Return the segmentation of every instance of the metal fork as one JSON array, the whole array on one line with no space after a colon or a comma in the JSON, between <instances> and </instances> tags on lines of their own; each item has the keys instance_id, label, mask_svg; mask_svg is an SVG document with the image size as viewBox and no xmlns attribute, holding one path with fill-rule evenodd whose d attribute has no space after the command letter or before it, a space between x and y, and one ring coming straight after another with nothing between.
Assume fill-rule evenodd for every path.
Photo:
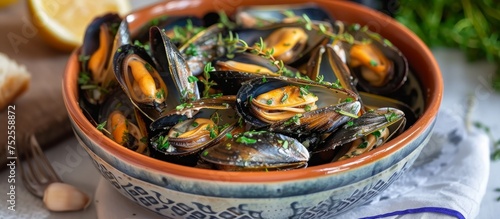
<instances>
[{"instance_id":1,"label":"metal fork","mask_svg":"<svg viewBox=\"0 0 500 219\"><path fill-rule=\"evenodd\" d=\"M37 141L35 135L30 135L22 139L20 143L18 150L20 149L19 154L24 154L23 162L20 162L20 155L17 156L17 163L19 164L20 174L24 185L28 191L39 198L43 198L44 192L48 185L55 182L62 182L62 181L54 170L52 166L44 154Z\"/></svg>"}]
</instances>

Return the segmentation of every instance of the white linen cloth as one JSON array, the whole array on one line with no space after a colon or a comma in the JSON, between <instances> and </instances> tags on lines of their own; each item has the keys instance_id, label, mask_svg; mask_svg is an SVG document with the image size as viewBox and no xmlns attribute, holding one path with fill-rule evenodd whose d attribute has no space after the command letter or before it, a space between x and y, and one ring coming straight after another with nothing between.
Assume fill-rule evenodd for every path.
<instances>
[{"instance_id":1,"label":"white linen cloth","mask_svg":"<svg viewBox=\"0 0 500 219\"><path fill-rule=\"evenodd\" d=\"M430 140L411 168L397 180L390 187L368 204L354 209L337 217L340 218L418 218L460 218L460 215L466 218L475 218L478 213L481 201L485 193L488 180L490 161L489 140L486 134L475 130L467 132L464 124L460 117L453 115L451 111L441 110L438 115L435 127ZM389 213L407 210L408 209L419 209L428 212L422 213L412 213L383 217ZM456 211L461 214L453 216L441 213L428 213L435 208L442 208ZM445 211L451 213L453 211Z\"/></svg>"}]
</instances>

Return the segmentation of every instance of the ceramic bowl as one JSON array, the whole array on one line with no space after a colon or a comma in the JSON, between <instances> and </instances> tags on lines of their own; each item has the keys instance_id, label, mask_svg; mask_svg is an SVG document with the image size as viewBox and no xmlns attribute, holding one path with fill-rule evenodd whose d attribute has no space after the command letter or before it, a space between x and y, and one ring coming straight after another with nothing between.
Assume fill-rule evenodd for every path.
<instances>
[{"instance_id":1,"label":"ceramic bowl","mask_svg":"<svg viewBox=\"0 0 500 219\"><path fill-rule=\"evenodd\" d=\"M230 172L193 168L169 163L138 154L115 143L100 132L85 118L78 104L77 80L79 71L77 53L73 53L69 59L63 81L63 92L65 104L69 114L75 134L94 162L95 166L108 181L125 197L148 209L168 218L330 218L365 203L387 187L409 168L429 139L441 100L443 87L439 68L429 49L410 31L385 15L356 4L344 1L331 1L313 0L316 4L332 13L335 18L351 23L366 25L391 41L406 55L413 72L404 91L411 100L411 104L421 115L417 121L403 133L383 146L352 159L297 170L278 172ZM140 25L155 17L165 14L174 15L186 14L201 16L211 11L224 10L230 15L238 6L245 5L290 4L307 2L296 0L218 0L214 1L192 0L188 1L174 0L163 2L134 12L127 17L132 31L137 30Z\"/></svg>"}]
</instances>

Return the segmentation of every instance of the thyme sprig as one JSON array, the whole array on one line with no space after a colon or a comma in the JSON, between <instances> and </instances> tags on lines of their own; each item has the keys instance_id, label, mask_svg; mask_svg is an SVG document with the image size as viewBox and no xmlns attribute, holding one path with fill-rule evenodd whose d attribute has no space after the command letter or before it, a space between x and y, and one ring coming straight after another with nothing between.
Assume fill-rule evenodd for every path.
<instances>
[{"instance_id":1,"label":"thyme sprig","mask_svg":"<svg viewBox=\"0 0 500 219\"><path fill-rule=\"evenodd\" d=\"M306 13L299 16L292 12L293 11L286 11L282 12L286 17L295 19L297 23L302 24L305 29L309 31L314 30L328 37L332 40L335 40L347 42L350 44L364 44L370 41L366 40L361 41L357 40L349 33L344 31L345 30L344 23L337 21L334 23L338 26L339 32L335 33L328 29L323 23L319 22L313 22ZM350 28L355 28L361 31L367 32L368 28L367 26L361 27L358 25L354 25Z\"/></svg>"},{"instance_id":2,"label":"thyme sprig","mask_svg":"<svg viewBox=\"0 0 500 219\"><path fill-rule=\"evenodd\" d=\"M107 121L103 121L105 122L99 123L96 127L96 129L109 135L111 135L111 132L105 128L107 123Z\"/></svg>"},{"instance_id":3,"label":"thyme sprig","mask_svg":"<svg viewBox=\"0 0 500 219\"><path fill-rule=\"evenodd\" d=\"M251 46L243 40L239 38L238 34L231 31L229 31L227 37L222 37L222 35L219 35L219 45L225 47L227 52L226 57L232 59L230 58L234 58L235 53L239 53L248 52L262 57L268 59L270 63L277 67L278 70L275 72L278 74L287 76L292 77L296 75L286 68L284 62L281 60L276 59L273 55L275 50L273 48L269 49L265 45L264 41L261 36L258 42Z\"/></svg>"},{"instance_id":4,"label":"thyme sprig","mask_svg":"<svg viewBox=\"0 0 500 219\"><path fill-rule=\"evenodd\" d=\"M203 79L200 79L199 81L204 84L203 97L207 98L210 97L210 88L213 86L217 85L217 83L211 80L210 79L210 72L215 71L215 69L212 65L211 62L207 62L204 68L203 77L204 75Z\"/></svg>"}]
</instances>

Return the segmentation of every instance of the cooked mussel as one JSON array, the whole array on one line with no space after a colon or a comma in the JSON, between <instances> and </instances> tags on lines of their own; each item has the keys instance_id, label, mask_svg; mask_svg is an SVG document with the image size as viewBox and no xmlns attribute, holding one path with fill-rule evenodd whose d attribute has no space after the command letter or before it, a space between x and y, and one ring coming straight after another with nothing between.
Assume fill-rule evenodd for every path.
<instances>
[{"instance_id":1,"label":"cooked mussel","mask_svg":"<svg viewBox=\"0 0 500 219\"><path fill-rule=\"evenodd\" d=\"M201 153L201 158L214 166L218 169L232 171L260 171L283 170L306 167L309 156L308 150L299 142L295 139L284 135L265 131L248 131L240 134L225 138L225 140L214 146L206 149Z\"/></svg>"},{"instance_id":2,"label":"cooked mussel","mask_svg":"<svg viewBox=\"0 0 500 219\"><path fill-rule=\"evenodd\" d=\"M235 30L241 40L245 41L249 45L256 45L263 48L263 52L271 54L278 60L282 60L284 64L290 65L304 59L319 45L325 44L328 40L327 36L315 30L308 30L300 23L282 23L267 27L261 28L241 29ZM325 29L331 29L331 25L327 23L322 23Z\"/></svg>"},{"instance_id":3,"label":"cooked mussel","mask_svg":"<svg viewBox=\"0 0 500 219\"><path fill-rule=\"evenodd\" d=\"M246 72L256 74L260 77L263 76L279 76L278 71L278 67L265 58L257 55L244 52L246 53L238 53L234 54L234 57L228 58L221 58L214 62L214 67L216 71L225 71L242 72Z\"/></svg>"},{"instance_id":4,"label":"cooked mussel","mask_svg":"<svg viewBox=\"0 0 500 219\"><path fill-rule=\"evenodd\" d=\"M343 43L347 47L348 55L347 62L352 71L353 75L358 79L358 85L366 91L371 93L380 94L387 94L395 91L403 85L407 78L408 72L408 64L404 55L393 45L387 40L382 38L381 36L366 29L353 27L347 28L354 38L359 43Z\"/></svg>"},{"instance_id":5,"label":"cooked mussel","mask_svg":"<svg viewBox=\"0 0 500 219\"><path fill-rule=\"evenodd\" d=\"M110 93L110 97L106 99L99 113L99 121L101 124L105 124L105 132L109 138L121 145L126 147L139 153L148 154L147 142L148 136L146 125L140 114L132 104L126 94L120 89L116 89Z\"/></svg>"},{"instance_id":6,"label":"cooked mussel","mask_svg":"<svg viewBox=\"0 0 500 219\"><path fill-rule=\"evenodd\" d=\"M236 97L233 95L229 95L225 96L221 96L210 98L203 98L193 101L183 103L178 105L173 109L162 113L162 116L155 120L150 124L150 129L154 131L161 129L168 129L173 126L177 124L178 122L193 118L200 118L198 117L206 118L216 114L217 111L221 111L225 112L216 115L223 115L223 120L227 122L234 121L236 118L234 108Z\"/></svg>"},{"instance_id":7,"label":"cooked mussel","mask_svg":"<svg viewBox=\"0 0 500 219\"><path fill-rule=\"evenodd\" d=\"M168 92L172 89L168 89L155 66L155 64L146 51L141 47L133 45L122 45L117 51L114 58L114 72L116 77L122 88L129 97L134 105L146 116L151 120L156 119L161 112L167 107L167 102Z\"/></svg>"},{"instance_id":8,"label":"cooked mussel","mask_svg":"<svg viewBox=\"0 0 500 219\"><path fill-rule=\"evenodd\" d=\"M80 77L79 81L80 87L84 92L84 97L91 105L100 104L104 101L106 92L115 80L112 68L112 61L115 50L120 46L130 42L130 37L127 22L118 15L110 13L94 19L89 25L85 33L83 43L81 49L80 60L82 64Z\"/></svg>"},{"instance_id":9,"label":"cooked mussel","mask_svg":"<svg viewBox=\"0 0 500 219\"><path fill-rule=\"evenodd\" d=\"M224 135L236 128L239 119L233 109L235 97L220 97L215 98L200 99L191 103L187 103L183 105L179 105L175 111L167 113L166 116L161 118L161 121L156 121L151 124L152 130L164 130L150 140L154 150L163 154L167 157L179 155L183 156L193 154L220 141Z\"/></svg>"},{"instance_id":10,"label":"cooked mussel","mask_svg":"<svg viewBox=\"0 0 500 219\"><path fill-rule=\"evenodd\" d=\"M313 153L317 153L334 149L339 146L344 145L355 140L369 135L375 132L383 130L385 128L394 127L391 131L391 135L402 130L406 121L404 113L398 109L386 107L368 111L359 117L343 125L342 128L331 134L325 139L324 143L313 150ZM357 148L360 145L356 145ZM388 138L383 139L387 140Z\"/></svg>"},{"instance_id":11,"label":"cooked mussel","mask_svg":"<svg viewBox=\"0 0 500 219\"><path fill-rule=\"evenodd\" d=\"M255 79L245 82L242 86L237 95L237 110L240 116L248 123L257 128L268 128L273 131L283 133L295 135L306 135L315 132L323 133L331 131L343 123L347 121L348 117L357 114L362 106L358 101L358 96L350 91L331 87L312 81L294 78L278 77L278 78Z\"/></svg>"},{"instance_id":12,"label":"cooked mussel","mask_svg":"<svg viewBox=\"0 0 500 219\"><path fill-rule=\"evenodd\" d=\"M159 70L162 72L162 78L170 89L168 93L172 92L172 97L176 97L177 100L172 100L174 104L180 104L180 102L192 101L200 98L199 91L196 83L192 83L187 79L193 76L188 64L180 52L167 35L159 27L151 27L150 32L150 45L152 54L158 65Z\"/></svg>"},{"instance_id":13,"label":"cooked mussel","mask_svg":"<svg viewBox=\"0 0 500 219\"><path fill-rule=\"evenodd\" d=\"M180 53L183 55L188 65L190 70L193 75L200 75L203 71L206 63L211 62L216 59L224 55L225 51L223 46L219 45L219 36L223 35L226 30L224 27L217 24L213 25L200 31L195 35L188 40L181 46L179 48Z\"/></svg>"},{"instance_id":14,"label":"cooked mussel","mask_svg":"<svg viewBox=\"0 0 500 219\"><path fill-rule=\"evenodd\" d=\"M156 136L151 139L151 144L154 150L161 152L166 155L173 156L186 156L197 152L204 148L208 147L215 144L223 138L225 134L235 128L235 123L225 126L221 126L219 129L219 125L209 118L193 118L180 122L165 132L161 132Z\"/></svg>"}]
</instances>

